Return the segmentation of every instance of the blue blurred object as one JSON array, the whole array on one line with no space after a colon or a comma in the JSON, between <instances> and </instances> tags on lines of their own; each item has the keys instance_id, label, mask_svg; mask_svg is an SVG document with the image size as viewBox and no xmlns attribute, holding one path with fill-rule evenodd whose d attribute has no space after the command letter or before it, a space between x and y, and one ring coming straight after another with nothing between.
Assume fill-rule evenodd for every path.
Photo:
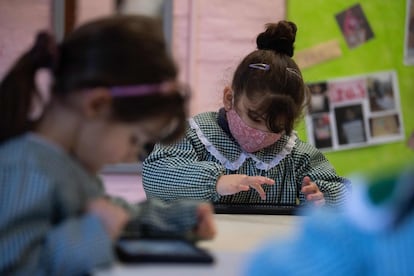
<instances>
[{"instance_id":1,"label":"blue blurred object","mask_svg":"<svg viewBox=\"0 0 414 276\"><path fill-rule=\"evenodd\" d=\"M353 183L354 187L352 196L347 205L342 209L322 208L305 217L297 235L284 240L267 241L260 249L252 255L246 269L246 275L319 275L413 275L414 267L412 260L414 256L414 198L414 163L396 169L391 167L370 176L355 178Z\"/></svg>"}]
</instances>

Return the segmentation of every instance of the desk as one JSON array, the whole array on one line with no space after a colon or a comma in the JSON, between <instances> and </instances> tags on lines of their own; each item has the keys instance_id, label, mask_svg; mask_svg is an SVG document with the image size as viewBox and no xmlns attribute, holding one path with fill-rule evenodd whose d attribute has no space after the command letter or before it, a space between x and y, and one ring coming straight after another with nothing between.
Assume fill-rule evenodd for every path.
<instances>
[{"instance_id":1,"label":"desk","mask_svg":"<svg viewBox=\"0 0 414 276\"><path fill-rule=\"evenodd\" d=\"M216 214L215 218L217 225L217 235L215 239L211 241L203 241L199 243L199 246L208 250L215 256L215 263L212 265L203 265L157 264L133 265L117 264L109 269L96 271L95 275L102 276L125 275L146 275L155 276L164 275L173 276L177 275L184 276L201 276L222 275L231 276L242 275L242 270L245 264L245 260L256 247L265 240L271 237L285 237L295 232L298 224L301 220L301 216L282 216L260 215L232 215Z\"/></svg>"},{"instance_id":2,"label":"desk","mask_svg":"<svg viewBox=\"0 0 414 276\"><path fill-rule=\"evenodd\" d=\"M282 237L288 235L294 231L301 217L299 216L287 216L283 215L279 216L275 215L235 215L215 214L215 220L217 224L217 235L215 239L211 241L203 241L199 243L200 247L205 248L213 252L221 251L240 252L245 252L250 251L264 239L272 237Z\"/></svg>"}]
</instances>

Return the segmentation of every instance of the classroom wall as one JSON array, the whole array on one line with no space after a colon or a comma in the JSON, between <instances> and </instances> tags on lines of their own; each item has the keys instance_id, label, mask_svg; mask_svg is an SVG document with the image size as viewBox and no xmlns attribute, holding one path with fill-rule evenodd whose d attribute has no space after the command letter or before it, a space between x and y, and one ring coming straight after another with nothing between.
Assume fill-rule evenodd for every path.
<instances>
[{"instance_id":1,"label":"classroom wall","mask_svg":"<svg viewBox=\"0 0 414 276\"><path fill-rule=\"evenodd\" d=\"M49 0L33 0L29 2L25 0L14 0L12 1L0 0L0 79L4 76L9 69L14 63L17 58L33 43L34 37L38 30L50 29L50 24L51 20L50 13L50 5Z\"/></svg>"},{"instance_id":2,"label":"classroom wall","mask_svg":"<svg viewBox=\"0 0 414 276\"><path fill-rule=\"evenodd\" d=\"M256 36L264 30L266 23L279 21L285 17L285 0L240 0L234 1L212 0L174 0L173 7L173 55L179 65L181 80L189 83L193 91L190 109L191 115L206 111L215 111L222 106L222 93L225 85L229 85L233 73L241 59L256 48Z\"/></svg>"},{"instance_id":3,"label":"classroom wall","mask_svg":"<svg viewBox=\"0 0 414 276\"><path fill-rule=\"evenodd\" d=\"M303 75L306 82L311 82L387 70L396 70L398 76L405 138L414 130L414 66L406 66L403 61L406 8L406 2L402 0L394 1L372 0L351 1L333 0L328 1L322 0L303 1L299 0L288 0L287 5L287 18L295 22L298 27L296 46L296 51L300 51L329 40L335 39L339 41L342 52L342 56L302 70ZM407 147L404 141L369 146L361 148L325 153L328 158L340 174L345 175L356 172L377 170L388 167L397 163L403 163L412 162L414 155ZM347 9L359 2L374 32L375 38L356 48L349 49L335 20L335 14ZM306 133L304 123L298 127L300 138L306 139Z\"/></svg>"}]
</instances>

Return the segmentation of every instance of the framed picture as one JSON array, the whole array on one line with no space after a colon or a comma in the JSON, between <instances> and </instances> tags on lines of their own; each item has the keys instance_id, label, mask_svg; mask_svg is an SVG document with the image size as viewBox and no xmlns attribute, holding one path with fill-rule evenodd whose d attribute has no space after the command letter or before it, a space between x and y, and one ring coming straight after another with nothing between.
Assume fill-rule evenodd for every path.
<instances>
[{"instance_id":1,"label":"framed picture","mask_svg":"<svg viewBox=\"0 0 414 276\"><path fill-rule=\"evenodd\" d=\"M311 92L310 105L306 117L306 122L309 142L323 151L346 149L403 140L404 136L400 106L397 76L395 71L385 71L356 76L328 80L307 84Z\"/></svg>"}]
</instances>

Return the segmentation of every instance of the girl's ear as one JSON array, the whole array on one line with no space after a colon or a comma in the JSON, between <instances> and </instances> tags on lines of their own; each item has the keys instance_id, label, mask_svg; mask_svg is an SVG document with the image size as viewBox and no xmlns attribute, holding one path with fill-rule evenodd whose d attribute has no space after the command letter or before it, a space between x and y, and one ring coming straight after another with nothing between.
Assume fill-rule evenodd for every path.
<instances>
[{"instance_id":1,"label":"girl's ear","mask_svg":"<svg viewBox=\"0 0 414 276\"><path fill-rule=\"evenodd\" d=\"M227 112L228 111L232 109L233 97L233 93L232 89L228 86L227 85L224 89L223 94L223 102L224 108Z\"/></svg>"},{"instance_id":2,"label":"girl's ear","mask_svg":"<svg viewBox=\"0 0 414 276\"><path fill-rule=\"evenodd\" d=\"M82 91L83 95L82 106L82 111L86 118L91 118L103 116L109 116L111 109L112 98L107 88L93 88L86 91Z\"/></svg>"}]
</instances>

